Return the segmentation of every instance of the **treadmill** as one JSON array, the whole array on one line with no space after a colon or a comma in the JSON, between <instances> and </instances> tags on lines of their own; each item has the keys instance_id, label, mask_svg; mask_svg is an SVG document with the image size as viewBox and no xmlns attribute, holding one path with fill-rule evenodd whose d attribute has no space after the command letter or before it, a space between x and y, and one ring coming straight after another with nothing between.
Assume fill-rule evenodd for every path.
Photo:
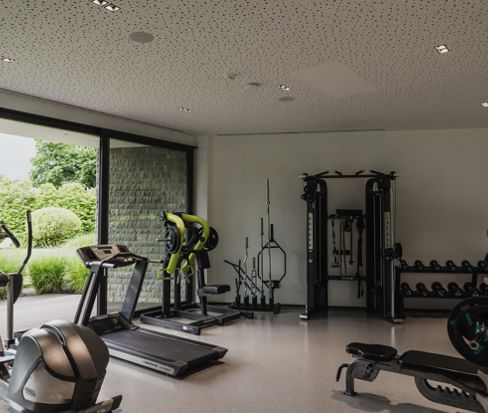
<instances>
[{"instance_id":1,"label":"treadmill","mask_svg":"<svg viewBox=\"0 0 488 413\"><path fill-rule=\"evenodd\" d=\"M175 377L179 377L193 371L202 369L220 359L226 354L227 349L206 343L179 337L142 328L133 324L132 319L139 297L149 262L147 258L131 253L127 247L122 245L95 245L81 248L77 250L78 255L90 271L75 317L75 323L89 327L101 337L107 346L111 356ZM120 311L113 314L107 314L91 317L92 312L101 283L109 269L126 267L134 265L134 267L125 298Z\"/></svg>"}]
</instances>

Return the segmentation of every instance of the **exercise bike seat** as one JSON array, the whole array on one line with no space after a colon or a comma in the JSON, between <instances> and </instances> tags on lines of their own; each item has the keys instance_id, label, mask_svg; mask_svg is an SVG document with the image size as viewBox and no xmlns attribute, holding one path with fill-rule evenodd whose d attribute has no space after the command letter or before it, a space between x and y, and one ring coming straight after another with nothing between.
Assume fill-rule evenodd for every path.
<instances>
[{"instance_id":1,"label":"exercise bike seat","mask_svg":"<svg viewBox=\"0 0 488 413\"><path fill-rule=\"evenodd\" d=\"M397 354L397 350L393 347L382 345L353 342L346 346L346 352L356 357L373 361L380 362L387 362L393 360Z\"/></svg>"},{"instance_id":2,"label":"exercise bike seat","mask_svg":"<svg viewBox=\"0 0 488 413\"><path fill-rule=\"evenodd\" d=\"M427 372L433 374L437 374L459 382L468 383L481 391L486 392L486 387L478 375L479 366L467 360L440 354L418 351L408 351L399 357L399 361L402 369L407 369Z\"/></svg>"},{"instance_id":3,"label":"exercise bike seat","mask_svg":"<svg viewBox=\"0 0 488 413\"><path fill-rule=\"evenodd\" d=\"M224 284L219 285L215 284L216 285L206 285L202 288L202 292L206 295L216 295L223 294L230 291L231 289L229 285L222 285Z\"/></svg>"}]
</instances>

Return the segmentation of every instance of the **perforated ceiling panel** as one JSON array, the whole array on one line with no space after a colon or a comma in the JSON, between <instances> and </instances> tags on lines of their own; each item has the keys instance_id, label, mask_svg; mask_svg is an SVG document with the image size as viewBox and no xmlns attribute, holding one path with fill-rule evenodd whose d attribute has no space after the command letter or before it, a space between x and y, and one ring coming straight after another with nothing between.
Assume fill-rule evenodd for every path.
<instances>
[{"instance_id":1,"label":"perforated ceiling panel","mask_svg":"<svg viewBox=\"0 0 488 413\"><path fill-rule=\"evenodd\" d=\"M15 63L0 63L0 88L19 92L195 133L231 133L375 128L451 128L488 126L488 109L482 108L481 103L488 100L488 2L484 0L463 1L449 0L133 0L112 0L122 9L114 14L87 0L0 0L0 56L14 57ZM375 91L342 98L334 98L294 77L293 73L329 62L339 62L375 87ZM142 31L152 33L154 41L140 44L129 39L129 34ZM451 52L440 55L433 47L445 43ZM243 84L259 81L261 87L244 89ZM288 93L278 89L279 83L290 86ZM230 72L238 75L232 80L226 77ZM191 108L191 112L180 111L179 107ZM296 98L278 100L286 95Z\"/></svg>"}]
</instances>

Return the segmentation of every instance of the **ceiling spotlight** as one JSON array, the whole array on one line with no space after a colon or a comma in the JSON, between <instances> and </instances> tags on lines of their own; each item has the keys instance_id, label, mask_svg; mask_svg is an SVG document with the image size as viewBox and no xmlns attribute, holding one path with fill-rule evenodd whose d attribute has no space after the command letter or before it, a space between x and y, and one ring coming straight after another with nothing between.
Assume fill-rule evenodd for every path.
<instances>
[{"instance_id":1,"label":"ceiling spotlight","mask_svg":"<svg viewBox=\"0 0 488 413\"><path fill-rule=\"evenodd\" d=\"M2 56L0 56L0 60L6 63L13 63L14 61L14 59Z\"/></svg>"},{"instance_id":2,"label":"ceiling spotlight","mask_svg":"<svg viewBox=\"0 0 488 413\"><path fill-rule=\"evenodd\" d=\"M186 113L191 112L191 109L190 109L186 107L179 107L179 110Z\"/></svg>"},{"instance_id":3,"label":"ceiling spotlight","mask_svg":"<svg viewBox=\"0 0 488 413\"><path fill-rule=\"evenodd\" d=\"M120 7L117 6L113 4L110 4L105 6L106 9L112 12L116 12L116 11L120 10Z\"/></svg>"},{"instance_id":4,"label":"ceiling spotlight","mask_svg":"<svg viewBox=\"0 0 488 413\"><path fill-rule=\"evenodd\" d=\"M437 53L444 54L449 52L449 50L446 45L438 45L440 46L435 46L435 49L439 52Z\"/></svg>"},{"instance_id":5,"label":"ceiling spotlight","mask_svg":"<svg viewBox=\"0 0 488 413\"><path fill-rule=\"evenodd\" d=\"M105 6L109 5L109 2L104 0L93 0L91 1L97 5L105 7Z\"/></svg>"},{"instance_id":6,"label":"ceiling spotlight","mask_svg":"<svg viewBox=\"0 0 488 413\"><path fill-rule=\"evenodd\" d=\"M481 105L483 106L481 107L488 108L488 102L483 102Z\"/></svg>"},{"instance_id":7,"label":"ceiling spotlight","mask_svg":"<svg viewBox=\"0 0 488 413\"><path fill-rule=\"evenodd\" d=\"M292 89L288 86L283 84L280 84L278 87L283 91L289 91Z\"/></svg>"}]
</instances>

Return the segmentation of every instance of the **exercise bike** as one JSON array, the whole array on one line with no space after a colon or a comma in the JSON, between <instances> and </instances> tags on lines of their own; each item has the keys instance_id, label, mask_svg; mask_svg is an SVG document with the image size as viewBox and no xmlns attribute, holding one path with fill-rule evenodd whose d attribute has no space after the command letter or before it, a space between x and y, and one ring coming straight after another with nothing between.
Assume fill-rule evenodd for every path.
<instances>
[{"instance_id":1,"label":"exercise bike","mask_svg":"<svg viewBox=\"0 0 488 413\"><path fill-rule=\"evenodd\" d=\"M488 413L488 297L474 297L463 301L456 306L450 314L448 320L448 334L453 345L463 358L452 357L445 355L414 350L399 355L395 348L383 345L359 343L350 343L345 350L356 359L350 364L342 364L337 371L336 381L340 380L342 370L346 368L346 395L355 396L354 384L355 379L373 382L382 370L414 377L416 386L420 393L429 400L441 404L480 413Z\"/></svg>"},{"instance_id":2,"label":"exercise bike","mask_svg":"<svg viewBox=\"0 0 488 413\"><path fill-rule=\"evenodd\" d=\"M23 272L31 256L32 248L32 227L30 211L27 215L28 238L27 243L27 253L18 271L13 274L0 273L0 287L7 287L8 292L7 313L7 338L4 343L0 338L0 396L16 411L38 413L104 413L111 412L120 406L122 396L118 396L96 403L104 379L109 358L108 351L102 340L90 329L70 322L57 320L46 323L40 328L33 329L19 335L18 341L14 334L13 327L14 305L20 294L22 287ZM6 224L0 221L0 242L8 238L18 249L21 244Z\"/></svg>"}]
</instances>

